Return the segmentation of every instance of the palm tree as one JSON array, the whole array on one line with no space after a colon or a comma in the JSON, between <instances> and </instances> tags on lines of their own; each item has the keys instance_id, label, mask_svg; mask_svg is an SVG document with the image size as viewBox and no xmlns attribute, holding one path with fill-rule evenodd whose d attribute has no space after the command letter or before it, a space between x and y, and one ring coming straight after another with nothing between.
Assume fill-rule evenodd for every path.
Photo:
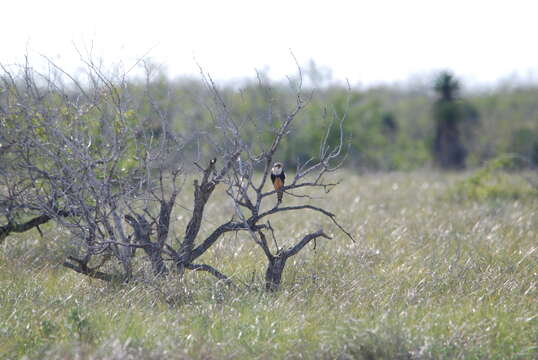
<instances>
[{"instance_id":1,"label":"palm tree","mask_svg":"<svg viewBox=\"0 0 538 360\"><path fill-rule=\"evenodd\" d=\"M448 169L460 169L465 167L466 151L461 141L460 130L460 124L465 116L462 105L458 98L460 87L460 83L450 72L444 71L438 75L435 81L434 89L437 94L437 99L433 107L433 115L436 123L435 136L433 147L434 158L437 164L443 168Z\"/></svg>"}]
</instances>

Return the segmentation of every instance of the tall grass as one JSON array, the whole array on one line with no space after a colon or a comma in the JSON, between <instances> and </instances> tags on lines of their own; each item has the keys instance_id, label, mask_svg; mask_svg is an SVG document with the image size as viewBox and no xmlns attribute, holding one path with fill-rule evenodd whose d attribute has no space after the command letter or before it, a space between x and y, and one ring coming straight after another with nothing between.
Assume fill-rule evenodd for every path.
<instances>
[{"instance_id":1,"label":"tall grass","mask_svg":"<svg viewBox=\"0 0 538 360\"><path fill-rule=\"evenodd\" d=\"M319 240L288 262L280 293L270 294L263 291L264 256L245 234L230 234L204 256L204 260L233 277L240 289L222 287L209 275L189 272L182 280L155 281L150 278L127 284L109 284L87 278L60 267L61 255L70 251L63 230L49 226L42 240L36 232L8 238L0 250L0 358L104 358L108 359L171 358L221 359L240 358L272 359L276 358L409 359L450 358L527 359L538 358L538 198L530 196L470 199L464 200L446 194L466 176L429 173L357 176L345 173L343 184L321 200L358 239L354 244L323 219L307 212L279 217L271 222L282 245L322 225L335 236L332 240ZM229 218L229 207L221 201L212 204L203 229L208 233L219 220ZM177 237L181 234L188 212L180 208L175 212ZM285 195L285 202L301 201Z\"/></svg>"}]
</instances>

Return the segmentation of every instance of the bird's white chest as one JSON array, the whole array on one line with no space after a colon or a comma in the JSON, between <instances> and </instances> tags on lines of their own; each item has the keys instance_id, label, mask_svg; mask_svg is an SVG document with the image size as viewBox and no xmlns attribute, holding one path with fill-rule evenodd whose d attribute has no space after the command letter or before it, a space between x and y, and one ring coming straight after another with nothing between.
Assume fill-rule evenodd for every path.
<instances>
[{"instance_id":1,"label":"bird's white chest","mask_svg":"<svg viewBox=\"0 0 538 360\"><path fill-rule=\"evenodd\" d=\"M276 176L282 175L281 174L282 172L282 168L274 168L273 166L272 170L272 174Z\"/></svg>"}]
</instances>

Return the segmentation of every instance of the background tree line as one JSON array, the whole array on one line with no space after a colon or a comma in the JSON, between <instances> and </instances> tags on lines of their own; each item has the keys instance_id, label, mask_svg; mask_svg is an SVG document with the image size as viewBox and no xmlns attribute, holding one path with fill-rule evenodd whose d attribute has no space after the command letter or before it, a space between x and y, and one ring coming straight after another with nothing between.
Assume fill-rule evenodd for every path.
<instances>
[{"instance_id":1,"label":"background tree line","mask_svg":"<svg viewBox=\"0 0 538 360\"><path fill-rule=\"evenodd\" d=\"M443 72L428 83L415 86L381 86L365 89L340 85L329 85L309 90L308 104L297 118L288 142L282 146L276 156L291 167L308 159L309 154L317 153L320 141L327 136L329 144L338 142L338 130L334 125L328 135L326 131L332 118L345 116L344 129L348 134L349 152L347 165L355 169L379 171L410 170L436 164L446 168L476 167L501 154L510 153L522 156L531 164L538 165L538 88L532 85L502 86L487 90L466 91L465 86L454 74ZM219 133L211 124L213 115L204 105L205 99L203 81L192 79L170 79L162 73L146 81L129 82L129 91L137 100L136 115L147 120L149 132L158 137L161 126L159 117L152 113L152 106L144 97L144 89L151 88L154 95L153 101L166 109L167 120L172 128L183 133ZM260 147L266 145L273 135L267 131L272 125L273 119L283 114L295 101L292 87L287 83L263 82L258 79L241 84L239 92L235 84L219 85L223 100L230 105L231 116L243 120L252 145ZM447 164L446 160L438 159L440 122L446 131L457 131L448 141L457 141L454 157L459 157L455 164ZM203 151L207 144L196 143L191 150ZM315 84L320 82L315 79L310 82Z\"/></svg>"},{"instance_id":2,"label":"background tree line","mask_svg":"<svg viewBox=\"0 0 538 360\"><path fill-rule=\"evenodd\" d=\"M305 109L298 115L288 141L279 148L276 157L292 167L309 158L310 154L319 152L319 142L326 137L329 144L338 143L338 126L332 126L330 133L325 132L334 117L345 117L344 130L348 135L349 152L346 165L359 170L374 171L411 170L435 164L448 168L475 167L502 154L511 153L524 157L527 164L538 165L538 87L531 85L506 85L487 90L466 91L465 85L453 74L442 72L437 77L423 83L405 86L381 86L364 89L326 83L318 72L307 72L304 77L309 79L305 88L309 95ZM146 78L128 81L124 91L130 96L132 108L126 116L144 122L146 134L158 138L162 135L163 120L170 129L191 138L185 152L208 153L211 146L204 140L206 135L218 136L219 130L213 126L216 114L207 109L208 96L203 79L171 79L148 64ZM270 131L277 121L295 102L293 86L286 82L270 82L260 73L258 78L240 84L219 84L218 89L223 102L229 104L230 116L241 122L252 146L261 148L270 142L273 135ZM445 131L456 133L443 140L454 143L454 148L444 149L457 158L452 165L440 157L440 126ZM88 126L97 135L103 128L102 119L95 118ZM73 98L80 96L80 89L72 88L70 94ZM155 107L161 109L160 115L155 112Z\"/></svg>"}]
</instances>

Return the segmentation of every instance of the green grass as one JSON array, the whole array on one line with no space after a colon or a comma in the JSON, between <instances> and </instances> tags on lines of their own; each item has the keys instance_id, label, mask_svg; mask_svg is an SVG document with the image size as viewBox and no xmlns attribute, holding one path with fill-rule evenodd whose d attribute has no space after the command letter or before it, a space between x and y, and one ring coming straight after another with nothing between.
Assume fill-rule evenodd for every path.
<instances>
[{"instance_id":1,"label":"green grass","mask_svg":"<svg viewBox=\"0 0 538 360\"><path fill-rule=\"evenodd\" d=\"M159 282L148 280L127 284L109 284L86 278L59 266L61 254L70 251L63 230L48 226L44 240L35 232L8 238L0 249L0 358L82 358L131 359L148 358L208 359L339 358L343 359L410 358L532 359L538 357L538 198L529 196L518 198L508 197L459 200L446 194L467 175L424 173L355 176L347 173L344 183L321 200L358 239L354 244L323 219L309 212L277 217L271 222L281 243L286 243L322 226L335 237L331 240L320 240L289 260L280 293L268 294L263 291L265 260L262 253L245 234L229 235L202 258L232 277L237 283L249 285L235 290L216 285L212 276L189 272L185 278ZM203 231L207 233L233 210L222 199L210 205ZM189 213L177 208L175 236L181 235ZM285 195L284 202L300 201Z\"/></svg>"}]
</instances>

